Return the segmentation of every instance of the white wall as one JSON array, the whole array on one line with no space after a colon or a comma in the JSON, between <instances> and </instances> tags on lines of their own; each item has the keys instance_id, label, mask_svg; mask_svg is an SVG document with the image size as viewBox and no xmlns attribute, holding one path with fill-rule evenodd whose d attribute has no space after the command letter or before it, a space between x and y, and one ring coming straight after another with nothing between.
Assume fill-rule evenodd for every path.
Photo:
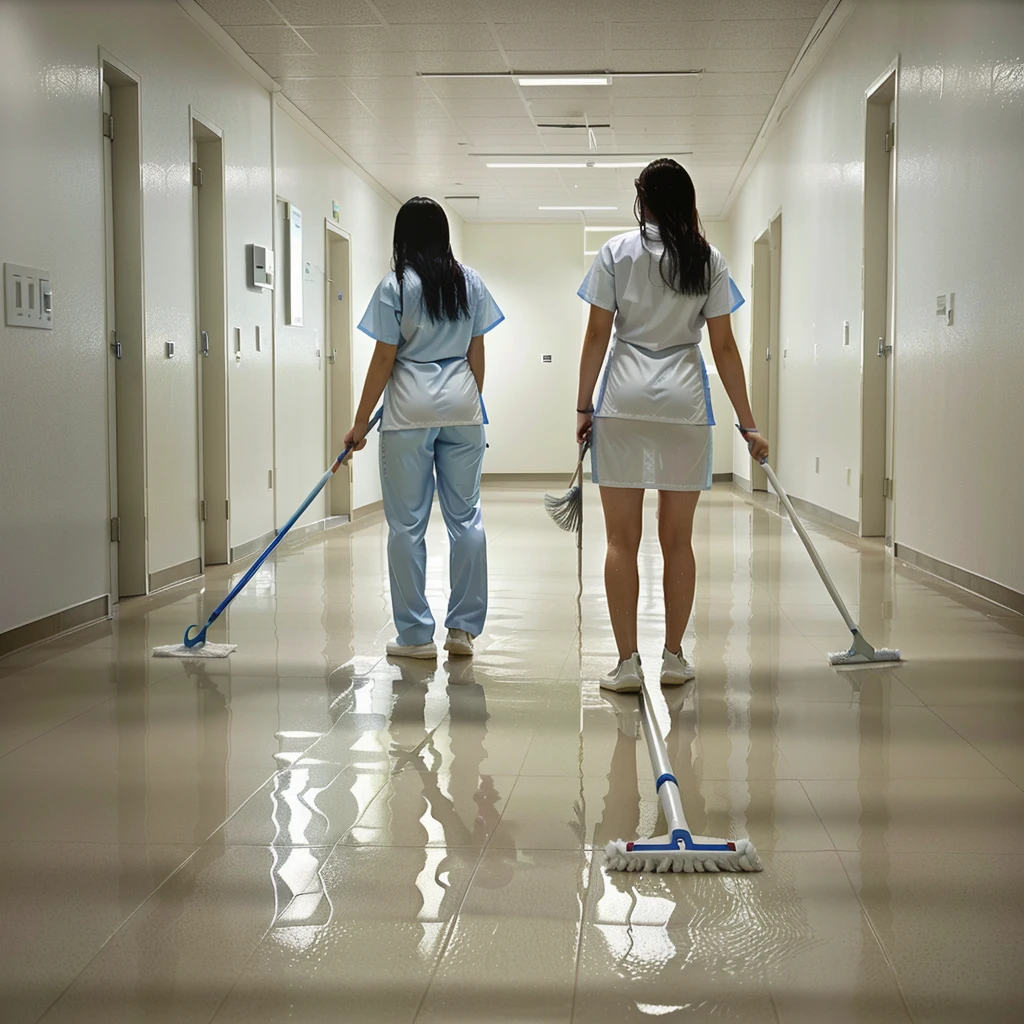
<instances>
[{"instance_id":1,"label":"white wall","mask_svg":"<svg viewBox=\"0 0 1024 1024\"><path fill-rule=\"evenodd\" d=\"M781 368L779 475L794 494L857 520L860 455L860 348L840 344L843 319L859 334L861 319L862 194L865 92L899 54L896 366L896 542L1024 592L1024 552L1015 511L1024 506L1024 474L1020 473L1018 413L1024 370L1020 325L1024 320L1020 251L1022 220L1020 169L1024 148L1024 18L1020 4L993 0L861 0L765 149L731 211L733 273L742 290L749 293L751 245L779 209L783 210L781 336L789 355ZM948 329L934 314L936 294L956 293L956 324ZM742 350L749 338L749 305L736 316ZM851 486L844 481L846 466L855 467ZM821 455L821 473L814 474L814 455Z\"/></svg>"},{"instance_id":2,"label":"white wall","mask_svg":"<svg viewBox=\"0 0 1024 1024\"><path fill-rule=\"evenodd\" d=\"M507 320L487 336L484 399L490 422L484 470L489 473L570 473L577 457L574 437L578 362L582 342L583 306L576 293L581 281L582 229L579 225L491 224L468 222L463 229L464 261L480 273L505 315ZM544 353L553 356L550 365L542 362Z\"/></svg>"}]
</instances>

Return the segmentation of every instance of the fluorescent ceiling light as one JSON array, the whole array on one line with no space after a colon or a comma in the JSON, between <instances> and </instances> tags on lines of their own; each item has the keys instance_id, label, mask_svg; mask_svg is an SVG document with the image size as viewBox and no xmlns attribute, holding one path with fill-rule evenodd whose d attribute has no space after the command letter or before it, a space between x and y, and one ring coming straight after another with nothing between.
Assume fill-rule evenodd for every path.
<instances>
[{"instance_id":1,"label":"fluorescent ceiling light","mask_svg":"<svg viewBox=\"0 0 1024 1024\"><path fill-rule=\"evenodd\" d=\"M496 169L586 169L590 168L607 169L642 168L648 165L644 162L579 161L578 162L487 162L486 167Z\"/></svg>"},{"instance_id":2,"label":"fluorescent ceiling light","mask_svg":"<svg viewBox=\"0 0 1024 1024\"><path fill-rule=\"evenodd\" d=\"M523 87L536 87L577 86L607 86L611 83L609 77L589 76L529 76L517 78L518 84Z\"/></svg>"},{"instance_id":3,"label":"fluorescent ceiling light","mask_svg":"<svg viewBox=\"0 0 1024 1024\"><path fill-rule=\"evenodd\" d=\"M553 206L538 206L538 210L543 211L617 211L618 207L614 206L565 205L557 205Z\"/></svg>"}]
</instances>

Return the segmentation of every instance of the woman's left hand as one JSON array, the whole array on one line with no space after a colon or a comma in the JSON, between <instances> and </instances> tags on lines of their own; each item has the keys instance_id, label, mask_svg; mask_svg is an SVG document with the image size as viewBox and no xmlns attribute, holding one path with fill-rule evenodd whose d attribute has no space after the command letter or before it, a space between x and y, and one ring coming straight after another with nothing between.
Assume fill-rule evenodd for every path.
<instances>
[{"instance_id":1,"label":"woman's left hand","mask_svg":"<svg viewBox=\"0 0 1024 1024\"><path fill-rule=\"evenodd\" d=\"M354 452L362 450L366 445L366 438L369 428L369 424L356 422L344 437L344 447L352 449L343 461L343 464L347 464L351 458Z\"/></svg>"},{"instance_id":2,"label":"woman's left hand","mask_svg":"<svg viewBox=\"0 0 1024 1024\"><path fill-rule=\"evenodd\" d=\"M577 424L576 439L578 444L582 444L590 440L593 426L593 413L581 413L577 412Z\"/></svg>"}]
</instances>

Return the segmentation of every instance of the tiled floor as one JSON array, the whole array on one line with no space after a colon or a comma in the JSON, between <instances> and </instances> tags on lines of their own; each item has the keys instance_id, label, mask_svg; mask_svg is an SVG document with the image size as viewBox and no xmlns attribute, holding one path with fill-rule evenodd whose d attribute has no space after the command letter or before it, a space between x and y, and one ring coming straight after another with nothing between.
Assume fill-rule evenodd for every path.
<instances>
[{"instance_id":1,"label":"tiled floor","mask_svg":"<svg viewBox=\"0 0 1024 1024\"><path fill-rule=\"evenodd\" d=\"M656 831L658 807L632 698L605 700L596 684L614 650L601 592L601 511L589 489L583 595L577 600L575 544L545 519L538 487L501 485L486 492L492 595L490 622L474 662L391 664L380 656L390 632L382 522L376 517L284 550L237 601L215 636L239 644L229 660L188 663L150 658L153 645L175 642L230 585L227 571L212 570L206 584L123 605L118 621L0 661L0 1012L4 1024L37 1021L101 1022L574 1021L580 1024L642 1020L1020 1022L1024 1006L1024 620L886 560L878 548L815 527L823 554L873 643L901 646L907 662L894 667L837 673L823 656L849 640L789 523L724 487L702 501L697 516L698 601L687 645L700 672L696 685L654 696L694 831L753 838L766 868L761 875L674 876L608 874L599 848L608 840ZM641 652L655 666L662 636L658 549L650 539L642 549ZM438 521L430 530L430 598L443 618L446 542Z\"/></svg>"}]
</instances>

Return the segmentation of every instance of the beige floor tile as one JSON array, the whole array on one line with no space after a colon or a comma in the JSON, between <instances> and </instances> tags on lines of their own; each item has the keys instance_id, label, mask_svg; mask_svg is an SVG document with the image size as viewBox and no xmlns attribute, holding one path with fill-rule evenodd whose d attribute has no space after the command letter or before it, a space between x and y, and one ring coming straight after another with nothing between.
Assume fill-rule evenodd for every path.
<instances>
[{"instance_id":1,"label":"beige floor tile","mask_svg":"<svg viewBox=\"0 0 1024 1024\"><path fill-rule=\"evenodd\" d=\"M914 1021L924 1024L961 1024L968 1021L1014 1024L1020 1020L1024 999L1024 974L1020 969L1024 940L1024 859L1019 852L1001 857L991 851L985 829L980 829L974 849L962 854L944 853L929 845L901 855L884 852L843 853L842 860L874 930L894 967Z\"/></svg>"},{"instance_id":2,"label":"beige floor tile","mask_svg":"<svg viewBox=\"0 0 1024 1024\"><path fill-rule=\"evenodd\" d=\"M957 659L924 658L908 661L894 668L894 675L926 704L953 705L1012 708L1018 712L1024 705L1024 656L1001 658L980 657Z\"/></svg>"},{"instance_id":3,"label":"beige floor tile","mask_svg":"<svg viewBox=\"0 0 1024 1024\"><path fill-rule=\"evenodd\" d=\"M49 1022L72 1021L78 1024L161 1022L180 1024L209 1020L278 914L290 902L296 890L309 888L308 870L281 876L279 853L268 849L203 847L118 930L44 1017Z\"/></svg>"},{"instance_id":4,"label":"beige floor tile","mask_svg":"<svg viewBox=\"0 0 1024 1024\"><path fill-rule=\"evenodd\" d=\"M1007 707L948 705L932 705L932 711L969 742L998 769L1024 790L1024 705Z\"/></svg>"},{"instance_id":5,"label":"beige floor tile","mask_svg":"<svg viewBox=\"0 0 1024 1024\"><path fill-rule=\"evenodd\" d=\"M37 1020L133 912L194 852L194 846L183 846L0 842L0 904L3 921L0 931L0 986L5 1024L20 1024Z\"/></svg>"},{"instance_id":6,"label":"beige floor tile","mask_svg":"<svg viewBox=\"0 0 1024 1024\"><path fill-rule=\"evenodd\" d=\"M800 779L937 778L997 778L1001 773L973 747L927 708L860 704L851 706L807 702L780 704L776 728L779 748Z\"/></svg>"},{"instance_id":7,"label":"beige floor tile","mask_svg":"<svg viewBox=\"0 0 1024 1024\"><path fill-rule=\"evenodd\" d=\"M572 1010L580 910L586 895L590 866L588 858L580 853L490 849L483 854L441 962L416 1021L570 1021Z\"/></svg>"},{"instance_id":8,"label":"beige floor tile","mask_svg":"<svg viewBox=\"0 0 1024 1024\"><path fill-rule=\"evenodd\" d=\"M890 969L866 922L836 853L768 853L763 874L702 876L609 873L598 863L589 892L580 959L575 1016L578 1021L642 1021L654 1015L669 1020L808 1021L909 1021Z\"/></svg>"},{"instance_id":9,"label":"beige floor tile","mask_svg":"<svg viewBox=\"0 0 1024 1024\"><path fill-rule=\"evenodd\" d=\"M871 779L803 782L805 791L838 850L845 851L886 851L905 855L916 851L966 854L981 848L988 853L1009 853L1020 850L1024 819L1024 792L1006 778L978 779L937 778Z\"/></svg>"}]
</instances>

